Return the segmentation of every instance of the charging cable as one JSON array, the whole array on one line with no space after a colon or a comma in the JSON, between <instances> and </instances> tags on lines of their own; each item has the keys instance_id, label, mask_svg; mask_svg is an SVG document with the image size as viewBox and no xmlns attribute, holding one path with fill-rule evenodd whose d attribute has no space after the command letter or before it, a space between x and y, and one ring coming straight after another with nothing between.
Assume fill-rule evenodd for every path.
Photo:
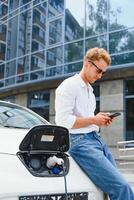
<instances>
[{"instance_id":1,"label":"charging cable","mask_svg":"<svg viewBox=\"0 0 134 200\"><path fill-rule=\"evenodd\" d=\"M59 158L54 155L55 156L51 156L47 159L46 166L50 169L51 169L54 174L59 174L61 172L61 168L58 167L62 166L63 172L64 181L65 191L65 200L68 200L67 186L66 175L66 171L65 173L66 169L64 164L64 160L61 158Z\"/></svg>"},{"instance_id":2,"label":"charging cable","mask_svg":"<svg viewBox=\"0 0 134 200\"><path fill-rule=\"evenodd\" d=\"M62 163L63 171L64 180L65 190L65 200L68 200L68 196L67 187L67 182L66 178L65 167L64 162Z\"/></svg>"}]
</instances>

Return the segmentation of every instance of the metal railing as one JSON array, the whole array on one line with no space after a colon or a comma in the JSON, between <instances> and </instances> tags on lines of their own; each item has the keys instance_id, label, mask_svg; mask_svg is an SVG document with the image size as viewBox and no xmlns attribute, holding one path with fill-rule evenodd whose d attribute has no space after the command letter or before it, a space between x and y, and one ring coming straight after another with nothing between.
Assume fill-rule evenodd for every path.
<instances>
[{"instance_id":1,"label":"metal railing","mask_svg":"<svg viewBox=\"0 0 134 200\"><path fill-rule=\"evenodd\" d=\"M117 145L119 153L119 168L124 171L130 172L130 173L134 172L134 140L129 140L131 141L121 141L117 143Z\"/></svg>"}]
</instances>

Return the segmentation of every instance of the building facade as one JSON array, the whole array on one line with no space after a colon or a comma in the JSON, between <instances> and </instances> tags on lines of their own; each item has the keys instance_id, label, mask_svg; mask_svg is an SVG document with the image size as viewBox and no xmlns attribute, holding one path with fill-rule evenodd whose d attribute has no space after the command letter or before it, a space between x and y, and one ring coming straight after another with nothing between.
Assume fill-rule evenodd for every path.
<instances>
[{"instance_id":1,"label":"building facade","mask_svg":"<svg viewBox=\"0 0 134 200\"><path fill-rule=\"evenodd\" d=\"M105 48L110 53L112 60L112 64L102 79L95 84L94 89L96 95L97 105L97 110L111 112L118 111L123 114L116 120L113 125L108 128L102 128L102 132L105 138L111 147L115 147L118 140L134 140L134 125L133 121L134 117L134 23L133 19L134 15L133 9L134 5L134 1L128 0L68 0L0 0L0 99L8 100L29 107L53 123L55 114L54 105L55 90L61 81L75 73L79 72L82 66L82 60L85 53L89 48L97 46Z\"/></svg>"}]
</instances>

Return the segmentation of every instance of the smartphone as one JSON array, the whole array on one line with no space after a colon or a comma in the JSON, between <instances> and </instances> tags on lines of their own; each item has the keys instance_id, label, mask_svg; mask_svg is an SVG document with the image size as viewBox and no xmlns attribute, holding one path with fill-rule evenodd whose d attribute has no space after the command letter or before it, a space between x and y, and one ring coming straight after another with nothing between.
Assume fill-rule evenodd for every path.
<instances>
[{"instance_id":1,"label":"smartphone","mask_svg":"<svg viewBox=\"0 0 134 200\"><path fill-rule=\"evenodd\" d=\"M122 114L118 112L115 113L111 114L110 113L109 117L113 118L118 116Z\"/></svg>"}]
</instances>

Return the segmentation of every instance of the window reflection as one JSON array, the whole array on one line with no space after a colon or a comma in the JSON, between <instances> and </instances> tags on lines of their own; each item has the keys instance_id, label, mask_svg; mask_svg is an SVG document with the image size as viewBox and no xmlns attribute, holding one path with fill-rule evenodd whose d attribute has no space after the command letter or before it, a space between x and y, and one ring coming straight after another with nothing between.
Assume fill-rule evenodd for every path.
<instances>
[{"instance_id":1,"label":"window reflection","mask_svg":"<svg viewBox=\"0 0 134 200\"><path fill-rule=\"evenodd\" d=\"M28 56L24 56L26 57L23 57L17 60L17 74L21 74L29 71L29 69L30 57Z\"/></svg>"},{"instance_id":2,"label":"window reflection","mask_svg":"<svg viewBox=\"0 0 134 200\"><path fill-rule=\"evenodd\" d=\"M103 0L103 4L101 0L86 0L86 36L97 35L95 34L101 33L105 33L107 30L107 0Z\"/></svg>"},{"instance_id":3,"label":"window reflection","mask_svg":"<svg viewBox=\"0 0 134 200\"><path fill-rule=\"evenodd\" d=\"M4 41L1 41L0 44L0 62L4 61L5 59L5 57L6 45ZM0 39L1 39L1 38L0 37Z\"/></svg>"},{"instance_id":4,"label":"window reflection","mask_svg":"<svg viewBox=\"0 0 134 200\"><path fill-rule=\"evenodd\" d=\"M9 11L11 11L18 8L19 6L19 0L14 0L16 1L12 0L8 0L9 4Z\"/></svg>"},{"instance_id":5,"label":"window reflection","mask_svg":"<svg viewBox=\"0 0 134 200\"><path fill-rule=\"evenodd\" d=\"M64 70L65 73L69 73L78 72L81 70L82 66L82 62L78 62L80 63L76 63L65 65Z\"/></svg>"},{"instance_id":6,"label":"window reflection","mask_svg":"<svg viewBox=\"0 0 134 200\"><path fill-rule=\"evenodd\" d=\"M5 0L5 4L2 4L1 2L0 9L0 18L1 22L5 21L7 19L8 7L8 3L7 5Z\"/></svg>"},{"instance_id":7,"label":"window reflection","mask_svg":"<svg viewBox=\"0 0 134 200\"><path fill-rule=\"evenodd\" d=\"M130 53L122 54L111 56L112 60L112 65L115 66L113 65L118 65L125 64L134 63L134 52Z\"/></svg>"},{"instance_id":8,"label":"window reflection","mask_svg":"<svg viewBox=\"0 0 134 200\"><path fill-rule=\"evenodd\" d=\"M16 74L16 60L6 63L6 77L12 76Z\"/></svg>"},{"instance_id":9,"label":"window reflection","mask_svg":"<svg viewBox=\"0 0 134 200\"><path fill-rule=\"evenodd\" d=\"M134 80L128 80L130 81L126 81L126 95L134 95Z\"/></svg>"},{"instance_id":10,"label":"window reflection","mask_svg":"<svg viewBox=\"0 0 134 200\"><path fill-rule=\"evenodd\" d=\"M16 77L16 83L20 83L25 82L29 80L29 74L23 74L25 75L20 75Z\"/></svg>"},{"instance_id":11,"label":"window reflection","mask_svg":"<svg viewBox=\"0 0 134 200\"><path fill-rule=\"evenodd\" d=\"M28 98L29 104L28 102L28 107L37 113L41 116L48 120L49 120L49 108L50 96L50 92L48 91L38 91L30 93Z\"/></svg>"},{"instance_id":12,"label":"window reflection","mask_svg":"<svg viewBox=\"0 0 134 200\"><path fill-rule=\"evenodd\" d=\"M30 74L30 80L34 80L43 79L44 77L44 71L42 70L40 71L36 71Z\"/></svg>"},{"instance_id":13,"label":"window reflection","mask_svg":"<svg viewBox=\"0 0 134 200\"><path fill-rule=\"evenodd\" d=\"M62 18L58 19L49 23L49 45L51 45L62 41L62 19L60 19Z\"/></svg>"},{"instance_id":14,"label":"window reflection","mask_svg":"<svg viewBox=\"0 0 134 200\"><path fill-rule=\"evenodd\" d=\"M3 63L1 66L0 64L0 79L3 79L4 78L4 74L5 66Z\"/></svg>"},{"instance_id":15,"label":"window reflection","mask_svg":"<svg viewBox=\"0 0 134 200\"><path fill-rule=\"evenodd\" d=\"M13 77L14 78L5 79L5 86L7 86L15 84L15 78Z\"/></svg>"},{"instance_id":16,"label":"window reflection","mask_svg":"<svg viewBox=\"0 0 134 200\"><path fill-rule=\"evenodd\" d=\"M133 9L134 5L134 1L126 0L128 1L124 0L120 1L121 0L110 0L110 30L116 30L120 29L134 26L134 23L132 19L134 18L134 14Z\"/></svg>"},{"instance_id":17,"label":"window reflection","mask_svg":"<svg viewBox=\"0 0 134 200\"><path fill-rule=\"evenodd\" d=\"M8 21L8 25L7 38L7 51L6 58L7 60L17 57L17 39L16 39L18 35L18 26L14 24L18 24L18 15L15 17L14 17Z\"/></svg>"},{"instance_id":18,"label":"window reflection","mask_svg":"<svg viewBox=\"0 0 134 200\"><path fill-rule=\"evenodd\" d=\"M20 0L20 4L21 6L27 4L28 4L33 0Z\"/></svg>"},{"instance_id":19,"label":"window reflection","mask_svg":"<svg viewBox=\"0 0 134 200\"><path fill-rule=\"evenodd\" d=\"M96 47L100 47L106 49L107 49L107 35L102 35L104 36L101 36L90 38L86 40L86 51L90 48Z\"/></svg>"},{"instance_id":20,"label":"window reflection","mask_svg":"<svg viewBox=\"0 0 134 200\"><path fill-rule=\"evenodd\" d=\"M95 95L96 99L96 108L95 113L96 115L99 111L100 113L100 88L98 84L96 84L93 86L93 90L95 91L93 91Z\"/></svg>"},{"instance_id":21,"label":"window reflection","mask_svg":"<svg viewBox=\"0 0 134 200\"><path fill-rule=\"evenodd\" d=\"M43 3L38 5L33 8L33 24L32 41L32 51L35 51L40 50L45 48L46 42L46 17L47 3L45 2Z\"/></svg>"},{"instance_id":22,"label":"window reflection","mask_svg":"<svg viewBox=\"0 0 134 200\"><path fill-rule=\"evenodd\" d=\"M83 59L83 41L78 41L80 42L77 42L65 45L65 53L64 58L65 60L63 61L68 62L75 61Z\"/></svg>"},{"instance_id":23,"label":"window reflection","mask_svg":"<svg viewBox=\"0 0 134 200\"><path fill-rule=\"evenodd\" d=\"M0 88L4 87L4 80L0 80Z\"/></svg>"},{"instance_id":24,"label":"window reflection","mask_svg":"<svg viewBox=\"0 0 134 200\"><path fill-rule=\"evenodd\" d=\"M64 9L64 0L48 0L48 16L51 17L55 16L59 14L63 13Z\"/></svg>"},{"instance_id":25,"label":"window reflection","mask_svg":"<svg viewBox=\"0 0 134 200\"><path fill-rule=\"evenodd\" d=\"M84 14L85 16L84 9L84 0L79 1L77 0L67 0L66 2L65 19L65 41L69 41L81 38L83 37L83 33L84 29L83 30L84 24ZM76 6L77 4L77 8L76 10Z\"/></svg>"},{"instance_id":26,"label":"window reflection","mask_svg":"<svg viewBox=\"0 0 134 200\"><path fill-rule=\"evenodd\" d=\"M50 66L59 65L63 63L63 47L61 46L59 47L53 48L48 50L47 53L47 66Z\"/></svg>"},{"instance_id":27,"label":"window reflection","mask_svg":"<svg viewBox=\"0 0 134 200\"><path fill-rule=\"evenodd\" d=\"M61 66L57 67L55 67L47 69L46 70L46 77L49 77L58 76L63 74L63 67Z\"/></svg>"},{"instance_id":28,"label":"window reflection","mask_svg":"<svg viewBox=\"0 0 134 200\"><path fill-rule=\"evenodd\" d=\"M134 50L134 29L129 29L131 30L120 31L113 33L112 32L109 36L109 41L110 53L114 53L121 52L125 51Z\"/></svg>"},{"instance_id":29,"label":"window reflection","mask_svg":"<svg viewBox=\"0 0 134 200\"><path fill-rule=\"evenodd\" d=\"M40 51L31 55L31 70L36 70L43 69L45 64L45 51Z\"/></svg>"},{"instance_id":30,"label":"window reflection","mask_svg":"<svg viewBox=\"0 0 134 200\"><path fill-rule=\"evenodd\" d=\"M126 140L134 140L134 125L133 121L134 117L134 80L128 80L126 83L126 109L127 107L126 112Z\"/></svg>"},{"instance_id":31,"label":"window reflection","mask_svg":"<svg viewBox=\"0 0 134 200\"><path fill-rule=\"evenodd\" d=\"M13 105L1 104L0 109L0 123L3 127L6 126L18 128L24 128L24 129L28 128L28 129L36 125L43 124L45 124L45 120L44 122L37 116L29 111L19 107Z\"/></svg>"},{"instance_id":32,"label":"window reflection","mask_svg":"<svg viewBox=\"0 0 134 200\"><path fill-rule=\"evenodd\" d=\"M20 14L19 19L19 27L18 42L18 56L20 56L24 55L28 53L30 53L31 47L31 39L30 41L32 28L31 25L31 18L32 14L31 10L27 10L29 11L23 12L24 13Z\"/></svg>"}]
</instances>

